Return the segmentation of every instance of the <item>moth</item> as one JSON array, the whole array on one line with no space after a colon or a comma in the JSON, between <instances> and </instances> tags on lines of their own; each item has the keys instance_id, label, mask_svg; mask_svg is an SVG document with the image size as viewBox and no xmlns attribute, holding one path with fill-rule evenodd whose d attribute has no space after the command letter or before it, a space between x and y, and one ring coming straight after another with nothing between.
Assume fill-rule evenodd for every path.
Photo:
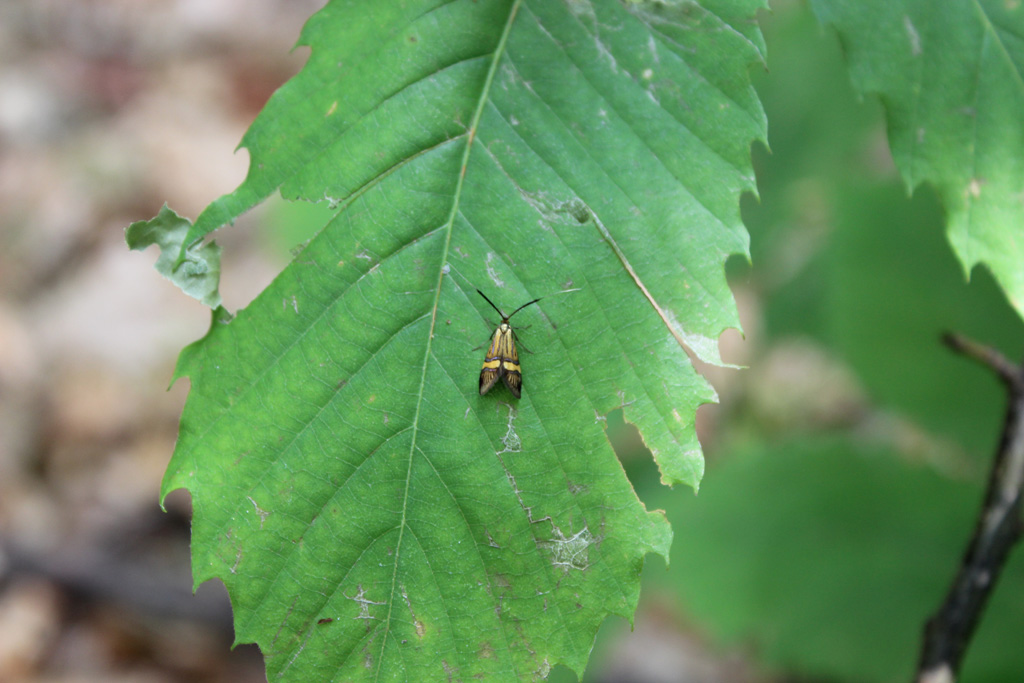
<instances>
[{"instance_id":1,"label":"moth","mask_svg":"<svg viewBox=\"0 0 1024 683\"><path fill-rule=\"evenodd\" d=\"M524 304L507 316L478 289L478 293L500 314L502 320L493 334L480 374L479 383L479 394L484 395L495 385L500 378L515 398L520 398L522 386L522 375L516 345L517 338L515 332L509 323L509 319L524 308L539 301L539 298Z\"/></svg>"}]
</instances>

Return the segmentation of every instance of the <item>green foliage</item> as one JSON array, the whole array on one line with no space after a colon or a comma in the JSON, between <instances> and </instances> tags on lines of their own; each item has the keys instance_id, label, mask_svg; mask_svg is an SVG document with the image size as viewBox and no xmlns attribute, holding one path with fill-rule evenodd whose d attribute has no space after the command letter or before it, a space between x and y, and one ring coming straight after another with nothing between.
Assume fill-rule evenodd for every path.
<instances>
[{"instance_id":1,"label":"green foliage","mask_svg":"<svg viewBox=\"0 0 1024 683\"><path fill-rule=\"evenodd\" d=\"M1024 325L988 272L978 271L969 286L941 234L943 216L935 195L927 188L907 201L879 145L879 111L871 101L859 106L846 81L840 53L804 11L778 12L767 26L771 46L769 76L760 80L759 89L772 123L772 155L761 158L757 168L764 202L748 202L743 218L751 228L754 268L751 275L766 304L766 331L770 342L798 335L811 336L849 364L874 401L943 436L955 438L972 456L988 460L997 442L1005 398L995 379L938 343L942 332L954 330L996 346L1013 358L1020 352Z\"/></svg>"},{"instance_id":2,"label":"green foliage","mask_svg":"<svg viewBox=\"0 0 1024 683\"><path fill-rule=\"evenodd\" d=\"M921 0L811 0L820 22L835 26L845 49L854 85L860 92L877 94L885 107L891 152L909 189L927 181L935 186L948 215L948 238L966 274L979 262L989 267L1019 314L1024 314L1024 227L1024 127L1021 120L1024 105L1024 8L1020 3L1001 0L954 0L938 3Z\"/></svg>"},{"instance_id":3,"label":"green foliage","mask_svg":"<svg viewBox=\"0 0 1024 683\"><path fill-rule=\"evenodd\" d=\"M1020 350L1024 324L1002 295L989 273L981 270L968 286L941 235L941 212L928 192L908 203L897 186L889 185L879 188L850 188L837 199L835 228L824 254L825 285L822 292L826 339L849 362L875 400L911 418L932 433L954 439L981 463L987 463L997 447L1006 397L996 377L969 360L950 352L939 340L943 332L954 330L1003 349L1014 357Z\"/></svg>"},{"instance_id":4,"label":"green foliage","mask_svg":"<svg viewBox=\"0 0 1024 683\"><path fill-rule=\"evenodd\" d=\"M760 445L734 450L720 467L709 468L709 480L698 499L665 496L652 487L649 501L666 503L676 535L670 577L689 613L724 642L747 645L768 665L816 678L867 682L909 680L915 663L925 620L936 608L952 578L975 515L982 490L933 472L922 463L909 463L897 453L857 438L835 436L826 438L799 438L773 445ZM1024 650L1016 646L1019 625L1024 618L1024 557L1018 555L1004 575L965 666L964 681L1013 681L1024 667Z\"/></svg>"},{"instance_id":5,"label":"green foliage","mask_svg":"<svg viewBox=\"0 0 1024 683\"><path fill-rule=\"evenodd\" d=\"M864 391L839 424L760 425L755 411L738 409L719 419L719 442L699 498L664 495L651 472L632 477L639 494L649 504L665 506L676 535L669 575L648 574L644 579L676 590L687 620L718 643L743 650L771 669L837 681L897 681L911 678L926 617L937 608L955 573L980 504L984 473L997 442L1006 399L1003 389L985 369L942 348L938 334L950 328L995 345L1014 358L1020 354L1024 326L993 278L982 270L968 284L942 236L943 215L936 194L925 189L909 201L884 153L881 111L872 99L860 106L848 86L840 53L803 10L778 10L763 23L770 49L769 72L756 81L771 124L772 155L755 155L763 203L748 202L743 215L752 235L753 267L744 273L763 301L765 317L759 355L740 381L755 382L772 351L797 339L851 372ZM1016 681L1024 667L1017 635L1024 618L1019 550L1000 582L964 663L963 682ZM786 381L815 383L819 378L799 376L807 368L794 365ZM774 402L790 400L785 388L775 388Z\"/></svg>"},{"instance_id":6,"label":"green foliage","mask_svg":"<svg viewBox=\"0 0 1024 683\"><path fill-rule=\"evenodd\" d=\"M692 425L695 409L715 396L680 347L683 340L704 360L717 361L717 336L738 320L722 267L726 256L748 250L737 210L739 193L754 190L748 146L765 135L763 114L747 78L747 66L763 59L753 0L697 4L504 2L333 2L309 20L300 42L313 50L306 68L276 93L242 141L253 161L244 185L210 205L184 235L172 233L182 252L278 189L285 198L330 202L338 212L268 288L230 322L219 310L209 334L183 352L177 372L193 382L162 493L186 486L194 499L193 565L196 582L222 577L233 599L237 640L259 642L271 677L292 680L523 680L543 677L556 662L581 672L604 616L633 614L644 554L667 554L672 533L661 512L648 513L636 498L604 435L603 416L620 405L654 452L664 483L697 486L704 466ZM494 313L473 290L479 286L507 310L540 295L544 299L515 318L532 353L523 356L524 390L518 403L500 389L480 398L476 386L482 354L473 350L493 331Z\"/></svg>"}]
</instances>

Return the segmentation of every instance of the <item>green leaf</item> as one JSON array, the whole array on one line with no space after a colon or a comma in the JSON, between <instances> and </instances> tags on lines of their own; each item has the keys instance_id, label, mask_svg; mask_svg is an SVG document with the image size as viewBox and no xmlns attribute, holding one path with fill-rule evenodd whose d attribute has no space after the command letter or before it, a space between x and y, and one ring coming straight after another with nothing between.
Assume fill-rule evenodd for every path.
<instances>
[{"instance_id":1,"label":"green leaf","mask_svg":"<svg viewBox=\"0 0 1024 683\"><path fill-rule=\"evenodd\" d=\"M192 224L165 205L156 217L147 221L139 221L131 224L125 231L126 242L131 250L143 250L154 244L159 246L160 254L155 265L156 270L173 282L186 293L212 308L219 307L221 300L218 289L220 273L220 248L213 242L203 244L194 240L185 241Z\"/></svg>"},{"instance_id":2,"label":"green leaf","mask_svg":"<svg viewBox=\"0 0 1024 683\"><path fill-rule=\"evenodd\" d=\"M542 678L556 662L582 672L598 626L607 614L632 616L645 553L667 554L672 533L662 513L645 511L604 436L604 415L621 405L655 454L664 483L697 486L704 466L693 426L695 409L715 396L693 369L681 343L706 360L717 361L717 336L738 321L722 265L730 253L747 254L747 237L738 218L738 194L755 191L748 146L765 135L763 115L746 72L764 54L751 1L693 3L517 2L331 2L306 25L301 42L313 48L308 66L274 96L244 138L253 160L246 183L205 210L181 244L191 244L271 194L337 204L338 213L264 292L229 323L218 317L207 336L184 352L177 371L193 382L162 493L186 486L193 496L193 565L196 582L222 577L233 599L237 640L259 642L271 677L293 680L522 680ZM532 353L521 356L525 387L518 403L501 387L479 397L480 346L494 330L495 312L473 291L478 287L506 311L543 296L513 320Z\"/></svg>"},{"instance_id":3,"label":"green leaf","mask_svg":"<svg viewBox=\"0 0 1024 683\"><path fill-rule=\"evenodd\" d=\"M938 3L921 0L811 0L820 22L834 25L846 50L853 82L862 93L877 93L886 108L890 145L896 163L909 189L928 181L935 186L949 216L948 237L966 274L979 262L989 267L1019 314L1024 314L1024 191L1024 43L1024 6L1002 0L954 0Z\"/></svg>"}]
</instances>

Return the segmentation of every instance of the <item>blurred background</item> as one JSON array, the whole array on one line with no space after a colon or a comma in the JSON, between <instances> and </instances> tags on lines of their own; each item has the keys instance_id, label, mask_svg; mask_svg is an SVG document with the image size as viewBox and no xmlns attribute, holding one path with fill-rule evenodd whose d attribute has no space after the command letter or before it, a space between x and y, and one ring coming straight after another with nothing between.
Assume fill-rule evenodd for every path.
<instances>
[{"instance_id":1,"label":"blurred background","mask_svg":"<svg viewBox=\"0 0 1024 683\"><path fill-rule=\"evenodd\" d=\"M989 461L998 441L1005 399L991 374L939 345L941 331L957 330L1019 359L1024 349L1024 328L984 269L965 278L944 241L942 209L926 187L908 198L890 161L881 107L853 95L835 36L818 28L804 1L786 0L761 15L769 50L768 68L751 71L769 117L770 151L754 147L760 199L745 197L742 210L751 234L753 265L736 258L728 265L745 330L722 335L722 357L747 371L704 368L723 401L697 414L709 466L700 493L663 488L635 430L613 413L608 432L642 501L667 512L676 534L670 565L651 557L634 630L617 618L603 626L585 680L599 682L907 681L913 669L924 621L942 599L972 528ZM155 252L130 253L122 240L127 224L154 216L164 202L188 218L244 179L249 156L231 152L269 95L300 68L309 52L291 49L304 21L324 0L7 0L0 4L0 681L264 681L262 661L253 645L233 648L230 609L222 587L211 581L192 597L188 555L188 496L172 493L166 514L157 505L160 478L171 454L188 381L166 390L179 349L206 333L210 313L154 272ZM215 236L224 249L221 291L229 311L246 305L290 258L290 250L323 224L326 207L292 205L271 200ZM1024 566L1017 556L1002 578L965 665L963 681L1024 680L1024 651L1017 636L1024 621ZM556 666L551 680L572 682L574 675Z\"/></svg>"},{"instance_id":2,"label":"blurred background","mask_svg":"<svg viewBox=\"0 0 1024 683\"><path fill-rule=\"evenodd\" d=\"M0 681L265 681L262 661L253 645L232 649L230 608L223 587L210 582L193 599L189 560L188 494L172 494L165 515L157 504L160 478L172 452L188 381L166 390L179 349L206 333L210 312L155 274L154 253L130 253L123 244L128 223L154 216L164 202L192 218L210 201L240 184L248 168L248 154L232 151L268 96L302 66L308 50L290 51L305 20L323 0L5 0L0 3ZM299 241L277 231L263 207L217 238L225 247L224 303L233 310L247 303L288 260L288 248Z\"/></svg>"}]
</instances>

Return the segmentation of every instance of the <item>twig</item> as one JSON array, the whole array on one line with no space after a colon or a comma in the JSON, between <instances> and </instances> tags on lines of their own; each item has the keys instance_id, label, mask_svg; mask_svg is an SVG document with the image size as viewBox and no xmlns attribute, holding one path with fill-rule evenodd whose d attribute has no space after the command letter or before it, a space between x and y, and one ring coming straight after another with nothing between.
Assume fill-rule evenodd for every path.
<instances>
[{"instance_id":1,"label":"twig","mask_svg":"<svg viewBox=\"0 0 1024 683\"><path fill-rule=\"evenodd\" d=\"M924 640L915 681L919 683L951 683L956 680L965 653L984 608L1011 551L1024 529L1021 518L1021 494L1024 483L1024 367L1012 363L995 350L957 335L949 334L943 340L954 350L980 361L994 371L1007 387L1009 398L1001 441L993 464L984 501L975 529L956 576L941 607L928 621L924 630Z\"/></svg>"},{"instance_id":2,"label":"twig","mask_svg":"<svg viewBox=\"0 0 1024 683\"><path fill-rule=\"evenodd\" d=\"M1011 362L996 350L955 333L947 333L943 335L943 342L956 351L974 359L986 365L991 369L1006 383L1012 388L1015 387L1019 389L1024 387L1024 375L1021 367Z\"/></svg>"}]
</instances>

